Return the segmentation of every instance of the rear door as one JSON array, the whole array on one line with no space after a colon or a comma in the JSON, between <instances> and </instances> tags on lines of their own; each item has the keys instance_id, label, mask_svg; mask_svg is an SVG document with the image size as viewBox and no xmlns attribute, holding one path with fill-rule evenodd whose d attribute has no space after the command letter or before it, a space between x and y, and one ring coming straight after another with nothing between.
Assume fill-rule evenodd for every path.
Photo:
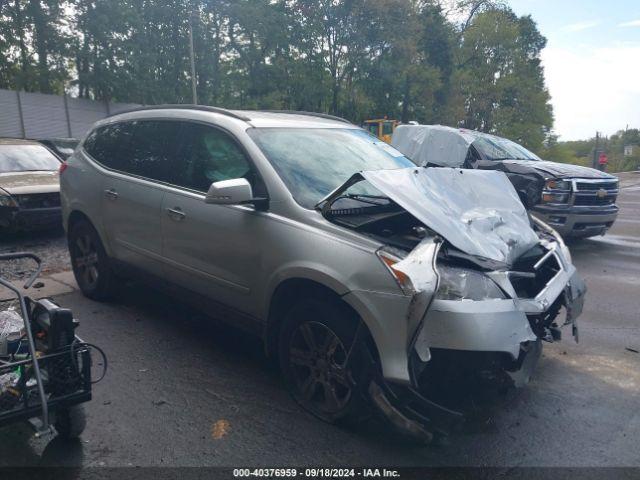
<instances>
[{"instance_id":1,"label":"rear door","mask_svg":"<svg viewBox=\"0 0 640 480\"><path fill-rule=\"evenodd\" d=\"M113 256L121 261L150 273L159 275L163 272L161 259L161 209L163 193L161 184L167 181L177 137L177 122L158 120L140 120L115 125L106 134L112 136L112 150L115 154L106 161L109 169L104 175L103 188L102 213L107 237Z\"/></svg>"}]
</instances>

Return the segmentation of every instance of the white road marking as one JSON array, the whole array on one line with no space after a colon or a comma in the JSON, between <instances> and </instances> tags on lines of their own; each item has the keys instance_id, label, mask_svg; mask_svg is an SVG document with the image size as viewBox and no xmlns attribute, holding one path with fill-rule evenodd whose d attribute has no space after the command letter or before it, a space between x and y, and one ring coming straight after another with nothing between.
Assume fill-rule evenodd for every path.
<instances>
[{"instance_id":1,"label":"white road marking","mask_svg":"<svg viewBox=\"0 0 640 480\"><path fill-rule=\"evenodd\" d=\"M588 240L599 242L602 243L606 243L619 246L631 247L632 248L640 249L640 239L634 237L622 236L611 235L607 235L603 237L593 237Z\"/></svg>"},{"instance_id":2,"label":"white road marking","mask_svg":"<svg viewBox=\"0 0 640 480\"><path fill-rule=\"evenodd\" d=\"M640 224L640 220L634 219L618 218L617 217L616 222L629 223L636 224Z\"/></svg>"}]
</instances>

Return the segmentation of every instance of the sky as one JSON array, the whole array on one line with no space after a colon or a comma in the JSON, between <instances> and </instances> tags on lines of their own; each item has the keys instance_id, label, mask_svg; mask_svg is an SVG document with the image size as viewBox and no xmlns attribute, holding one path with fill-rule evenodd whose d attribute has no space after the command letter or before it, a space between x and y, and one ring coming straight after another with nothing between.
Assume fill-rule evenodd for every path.
<instances>
[{"instance_id":1,"label":"sky","mask_svg":"<svg viewBox=\"0 0 640 480\"><path fill-rule=\"evenodd\" d=\"M542 54L546 83L552 98L555 119L554 130L561 140L573 140L594 137L596 130L607 136L628 126L632 128L640 128L640 0L507 0L517 15L530 14L548 41L547 45Z\"/></svg>"}]
</instances>

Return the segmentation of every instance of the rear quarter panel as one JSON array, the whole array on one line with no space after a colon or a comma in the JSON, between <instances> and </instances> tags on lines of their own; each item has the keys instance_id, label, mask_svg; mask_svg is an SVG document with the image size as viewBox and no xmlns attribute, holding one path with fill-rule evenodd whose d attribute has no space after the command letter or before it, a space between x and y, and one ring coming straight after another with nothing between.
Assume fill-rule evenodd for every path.
<instances>
[{"instance_id":1,"label":"rear quarter panel","mask_svg":"<svg viewBox=\"0 0 640 480\"><path fill-rule=\"evenodd\" d=\"M60 188L63 219L63 225L68 234L70 216L74 210L87 216L100 235L106 250L110 253L101 217L103 181L102 174L86 160L85 154L81 149L77 149L73 155L67 160L67 167L60 177Z\"/></svg>"}]
</instances>

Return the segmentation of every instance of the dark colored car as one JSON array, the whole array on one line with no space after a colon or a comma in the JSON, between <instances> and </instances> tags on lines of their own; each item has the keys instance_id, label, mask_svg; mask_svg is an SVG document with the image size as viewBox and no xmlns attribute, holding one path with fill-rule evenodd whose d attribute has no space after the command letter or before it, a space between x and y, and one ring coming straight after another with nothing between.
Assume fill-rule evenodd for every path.
<instances>
[{"instance_id":1,"label":"dark colored car","mask_svg":"<svg viewBox=\"0 0 640 480\"><path fill-rule=\"evenodd\" d=\"M47 139L38 139L38 143L39 142L44 145L51 150L63 160L65 160L72 155L75 149L79 142L79 140L72 138L49 138Z\"/></svg>"},{"instance_id":2,"label":"dark colored car","mask_svg":"<svg viewBox=\"0 0 640 480\"><path fill-rule=\"evenodd\" d=\"M531 213L551 226L563 236L583 238L603 234L612 226L617 216L618 208L615 203L618 193L618 178L598 170L582 166L545 161L520 145L507 139L471 130L434 125L402 125L397 128L393 136L392 145L418 165L426 165L495 170L503 171L513 184L523 203Z\"/></svg>"},{"instance_id":3,"label":"dark colored car","mask_svg":"<svg viewBox=\"0 0 640 480\"><path fill-rule=\"evenodd\" d=\"M36 141L16 139L0 139L0 230L10 231L49 228L61 225L61 218L59 172L61 161L48 149Z\"/></svg>"}]
</instances>

